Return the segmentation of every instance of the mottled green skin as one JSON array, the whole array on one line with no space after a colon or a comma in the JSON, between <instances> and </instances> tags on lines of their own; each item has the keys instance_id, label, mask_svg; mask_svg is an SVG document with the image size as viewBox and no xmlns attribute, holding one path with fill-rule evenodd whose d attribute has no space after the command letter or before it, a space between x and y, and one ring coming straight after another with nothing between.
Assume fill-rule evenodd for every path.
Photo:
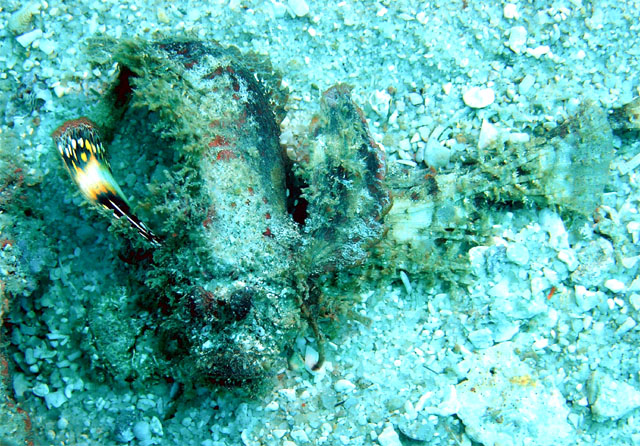
<instances>
[{"instance_id":1,"label":"mottled green skin","mask_svg":"<svg viewBox=\"0 0 640 446\"><path fill-rule=\"evenodd\" d=\"M136 41L112 46L107 42L94 51L108 54L134 74L122 82L131 86L131 92L114 86L116 96L126 96L124 102L105 97L104 106L115 109L110 116L123 115L122 121L107 119L101 124L130 150L120 150L120 156L138 157L143 153L151 164L146 174L150 192L143 199L146 208L137 210L164 242L153 253L153 261L140 261L131 277L145 286L128 292L152 313L159 350L170 373L180 379L202 378L215 382L238 384L259 380L284 366L286 355L304 320L300 307L314 300L308 293L318 272L345 268L365 259L367 247L383 233L381 218L390 201L382 185L384 165L379 148L372 142L360 111L351 101L348 87L340 85L329 90L322 99L323 114L310 135L311 160L298 166L295 178L279 144L279 126L286 94L279 88L279 79L268 64L211 42L177 41L151 43ZM297 198L286 193L294 181L309 203L309 215L304 228L295 223L287 211ZM109 363L123 362L115 347L101 340L100 330L96 330L96 345L104 345L102 357ZM138 110L145 115L132 134L123 135L119 126L136 116ZM120 344L128 347L136 326L111 323L124 337ZM91 313L94 327L109 325L108 311ZM117 363L108 368L127 375Z\"/></svg>"},{"instance_id":2,"label":"mottled green skin","mask_svg":"<svg viewBox=\"0 0 640 446\"><path fill-rule=\"evenodd\" d=\"M366 257L370 242L378 240L383 228L382 217L391 205L391 198L383 183L386 170L382 152L371 138L366 121L361 111L351 100L349 86L340 83L326 91L321 99L321 113L312 128L308 140L308 155L299 162L300 174L310 186L303 191L309 203L308 213L309 217L305 225L305 250L312 272L345 267L361 261Z\"/></svg>"}]
</instances>

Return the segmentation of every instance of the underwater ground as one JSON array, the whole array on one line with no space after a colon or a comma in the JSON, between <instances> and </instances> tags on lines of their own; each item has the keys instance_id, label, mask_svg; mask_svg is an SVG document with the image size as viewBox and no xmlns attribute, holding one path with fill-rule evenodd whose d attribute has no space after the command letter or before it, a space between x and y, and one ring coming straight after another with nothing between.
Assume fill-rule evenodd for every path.
<instances>
[{"instance_id":1,"label":"underwater ground","mask_svg":"<svg viewBox=\"0 0 640 446\"><path fill-rule=\"evenodd\" d=\"M640 365L638 358L640 304L639 119L639 2L565 0L524 2L432 1L287 1L81 2L3 0L0 4L0 196L0 444L15 445L381 445L628 445L640 443ZM386 152L386 185L395 203L384 218L385 232L361 262L313 277L328 304L314 306L326 358L319 370L314 369L320 348L311 323L300 317L299 330L278 367L260 385L228 386L163 372L144 330L156 308L141 309L128 299L141 282L122 257L122 231L82 199L64 169L50 134L66 120L90 115L120 73L118 66L97 62L89 43L105 36L118 43L136 37L151 41L177 37L217 42L268 57L289 91L279 142L293 160L303 152L324 92L337 83L348 83L375 140ZM139 136L145 155L134 158L126 134L137 131L147 115L130 114L106 144L112 168L129 196L145 196L151 188L143 182L158 136ZM153 224L161 220L142 203L138 209ZM158 148L170 170L171 158Z\"/></svg>"}]
</instances>

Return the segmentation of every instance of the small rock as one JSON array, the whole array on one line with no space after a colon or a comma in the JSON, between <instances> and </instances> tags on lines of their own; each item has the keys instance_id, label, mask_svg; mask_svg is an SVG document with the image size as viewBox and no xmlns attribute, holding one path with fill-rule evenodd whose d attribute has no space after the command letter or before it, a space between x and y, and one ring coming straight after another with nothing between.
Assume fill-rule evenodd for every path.
<instances>
[{"instance_id":1,"label":"small rock","mask_svg":"<svg viewBox=\"0 0 640 446\"><path fill-rule=\"evenodd\" d=\"M310 9L308 5L305 0L289 0L288 5L290 10L293 15L298 17L302 17L308 14Z\"/></svg>"},{"instance_id":2,"label":"small rock","mask_svg":"<svg viewBox=\"0 0 640 446\"><path fill-rule=\"evenodd\" d=\"M156 16L159 22L164 24L168 24L170 23L170 19L165 9L164 8L160 8L156 10Z\"/></svg>"},{"instance_id":3,"label":"small rock","mask_svg":"<svg viewBox=\"0 0 640 446\"><path fill-rule=\"evenodd\" d=\"M37 39L43 35L43 31L40 29L34 29L34 30L27 32L16 37L16 39L22 46L26 48L28 46Z\"/></svg>"},{"instance_id":4,"label":"small rock","mask_svg":"<svg viewBox=\"0 0 640 446\"><path fill-rule=\"evenodd\" d=\"M527 30L522 26L515 26L510 29L509 40L507 45L514 53L519 54L522 50L526 43L527 37Z\"/></svg>"},{"instance_id":5,"label":"small rock","mask_svg":"<svg viewBox=\"0 0 640 446\"><path fill-rule=\"evenodd\" d=\"M402 446L399 437L392 424L388 423L383 430L378 436L377 439L378 443L382 446Z\"/></svg>"},{"instance_id":6,"label":"small rock","mask_svg":"<svg viewBox=\"0 0 640 446\"><path fill-rule=\"evenodd\" d=\"M405 138L398 143L398 148L403 151L410 151L411 149L411 143L409 139L407 138Z\"/></svg>"},{"instance_id":7,"label":"small rock","mask_svg":"<svg viewBox=\"0 0 640 446\"><path fill-rule=\"evenodd\" d=\"M304 360L307 370L312 371L317 364L319 359L319 353L311 346L307 345L305 351L305 356Z\"/></svg>"},{"instance_id":8,"label":"small rock","mask_svg":"<svg viewBox=\"0 0 640 446\"><path fill-rule=\"evenodd\" d=\"M45 39L40 41L39 48L42 52L48 55L49 55L53 53L55 49L55 45L51 40Z\"/></svg>"},{"instance_id":9,"label":"small rock","mask_svg":"<svg viewBox=\"0 0 640 446\"><path fill-rule=\"evenodd\" d=\"M545 209L540 214L540 224L548 233L550 238L549 242L552 247L556 249L561 249L569 247L568 236L569 236L565 228L562 218L556 213L550 210Z\"/></svg>"},{"instance_id":10,"label":"small rock","mask_svg":"<svg viewBox=\"0 0 640 446\"><path fill-rule=\"evenodd\" d=\"M519 93L523 95L526 95L533 86L535 83L535 78L532 74L527 74L521 81L518 88L519 88Z\"/></svg>"},{"instance_id":11,"label":"small rock","mask_svg":"<svg viewBox=\"0 0 640 446\"><path fill-rule=\"evenodd\" d=\"M636 311L640 310L640 294L634 293L629 296L629 301L632 306Z\"/></svg>"},{"instance_id":12,"label":"small rock","mask_svg":"<svg viewBox=\"0 0 640 446\"><path fill-rule=\"evenodd\" d=\"M56 425L59 430L65 430L69 423L67 419L63 417L60 417L57 422Z\"/></svg>"},{"instance_id":13,"label":"small rock","mask_svg":"<svg viewBox=\"0 0 640 446\"><path fill-rule=\"evenodd\" d=\"M115 440L120 443L129 443L135 438L131 428L129 425L117 425L114 429L114 433L113 435Z\"/></svg>"},{"instance_id":14,"label":"small rock","mask_svg":"<svg viewBox=\"0 0 640 446\"><path fill-rule=\"evenodd\" d=\"M391 97L389 93L385 90L377 90L372 93L369 101L372 108L380 117L387 118L390 108Z\"/></svg>"},{"instance_id":15,"label":"small rock","mask_svg":"<svg viewBox=\"0 0 640 446\"><path fill-rule=\"evenodd\" d=\"M509 142L513 144L523 144L529 142L530 138L529 134L522 132L510 132L507 136L508 143Z\"/></svg>"},{"instance_id":16,"label":"small rock","mask_svg":"<svg viewBox=\"0 0 640 446\"><path fill-rule=\"evenodd\" d=\"M271 8L273 13L276 18L280 18L284 16L287 10L287 6L282 3L278 1L272 1L271 4Z\"/></svg>"},{"instance_id":17,"label":"small rock","mask_svg":"<svg viewBox=\"0 0 640 446\"><path fill-rule=\"evenodd\" d=\"M153 416L150 421L150 429L153 434L159 436L163 436L163 428L162 424L159 419L155 416Z\"/></svg>"},{"instance_id":18,"label":"small rock","mask_svg":"<svg viewBox=\"0 0 640 446\"><path fill-rule=\"evenodd\" d=\"M631 317L627 317L627 318L618 328L615 332L615 336L620 336L626 333L632 329L637 325L636 321L632 318Z\"/></svg>"},{"instance_id":19,"label":"small rock","mask_svg":"<svg viewBox=\"0 0 640 446\"><path fill-rule=\"evenodd\" d=\"M515 244L511 244L507 247L506 254L508 259L513 262L519 265L526 265L529 261L529 253L527 249L524 245L517 243L513 243Z\"/></svg>"},{"instance_id":20,"label":"small rock","mask_svg":"<svg viewBox=\"0 0 640 446\"><path fill-rule=\"evenodd\" d=\"M145 421L139 421L133 425L133 433L136 439L142 442L148 442L151 438L151 431L149 423Z\"/></svg>"},{"instance_id":21,"label":"small rock","mask_svg":"<svg viewBox=\"0 0 640 446\"><path fill-rule=\"evenodd\" d=\"M276 411L279 409L279 405L277 401L273 401L271 402L265 406L265 410L268 411Z\"/></svg>"},{"instance_id":22,"label":"small rock","mask_svg":"<svg viewBox=\"0 0 640 446\"><path fill-rule=\"evenodd\" d=\"M519 14L517 11L517 5L512 3L508 3L504 5L503 10L503 14L504 18L509 19L517 19L519 18Z\"/></svg>"},{"instance_id":23,"label":"small rock","mask_svg":"<svg viewBox=\"0 0 640 446\"><path fill-rule=\"evenodd\" d=\"M478 349L484 349L492 346L494 342L493 334L491 330L487 328L483 328L469 332L468 337L469 341Z\"/></svg>"},{"instance_id":24,"label":"small rock","mask_svg":"<svg viewBox=\"0 0 640 446\"><path fill-rule=\"evenodd\" d=\"M284 389L280 389L278 393L283 396L287 401L292 402L296 400L297 398L295 389L291 388L288 388Z\"/></svg>"},{"instance_id":25,"label":"small rock","mask_svg":"<svg viewBox=\"0 0 640 446\"><path fill-rule=\"evenodd\" d=\"M424 101L421 95L417 93L413 92L408 95L409 100L412 105L417 106L423 104Z\"/></svg>"},{"instance_id":26,"label":"small rock","mask_svg":"<svg viewBox=\"0 0 640 446\"><path fill-rule=\"evenodd\" d=\"M450 160L451 154L451 150L441 144L438 140L434 138L430 138L427 143L425 148L424 155L424 162L429 166L436 168L436 169L444 167L448 165Z\"/></svg>"},{"instance_id":27,"label":"small rock","mask_svg":"<svg viewBox=\"0 0 640 446\"><path fill-rule=\"evenodd\" d=\"M504 342L485 350L469 355L457 365L460 374L465 374L467 378L455 386L458 394L457 417L464 423L466 436L480 444L489 445L517 445L534 444L538 446L553 446L570 443L573 431L567 420L570 411L563 396L551 381L537 382L533 370L515 354L514 343ZM501 415L492 417L496 413Z\"/></svg>"},{"instance_id":28,"label":"small rock","mask_svg":"<svg viewBox=\"0 0 640 446\"><path fill-rule=\"evenodd\" d=\"M485 119L483 119L478 139L477 148L480 150L490 146L498 140L499 132L496 126L495 126Z\"/></svg>"},{"instance_id":29,"label":"small rock","mask_svg":"<svg viewBox=\"0 0 640 446\"><path fill-rule=\"evenodd\" d=\"M36 396L43 397L49 393L49 389L47 384L43 383L38 383L33 387L32 391Z\"/></svg>"},{"instance_id":30,"label":"small rock","mask_svg":"<svg viewBox=\"0 0 640 446\"><path fill-rule=\"evenodd\" d=\"M23 373L16 373L13 377L13 387L16 397L22 398L25 392L29 389L30 385L29 381L26 378Z\"/></svg>"},{"instance_id":31,"label":"small rock","mask_svg":"<svg viewBox=\"0 0 640 446\"><path fill-rule=\"evenodd\" d=\"M466 105L472 108L484 108L492 104L495 100L495 94L492 88L488 88L476 87L472 87L463 94L463 100Z\"/></svg>"},{"instance_id":32,"label":"small rock","mask_svg":"<svg viewBox=\"0 0 640 446\"><path fill-rule=\"evenodd\" d=\"M289 431L282 429L275 429L271 431L272 435L278 439L281 439Z\"/></svg>"},{"instance_id":33,"label":"small rock","mask_svg":"<svg viewBox=\"0 0 640 446\"><path fill-rule=\"evenodd\" d=\"M548 54L550 51L550 47L546 45L542 45L532 49L531 48L527 48L526 52L533 57L537 59L538 59L543 55Z\"/></svg>"},{"instance_id":34,"label":"small rock","mask_svg":"<svg viewBox=\"0 0 640 446\"><path fill-rule=\"evenodd\" d=\"M309 442L309 440L308 436L305 431L301 429L296 429L298 430L293 430L290 435L292 439L296 441L298 444L301 443L305 443Z\"/></svg>"},{"instance_id":35,"label":"small rock","mask_svg":"<svg viewBox=\"0 0 640 446\"><path fill-rule=\"evenodd\" d=\"M32 365L36 363L36 359L35 357L33 348L27 348L24 354L25 358L25 363L28 365Z\"/></svg>"},{"instance_id":36,"label":"small rock","mask_svg":"<svg viewBox=\"0 0 640 446\"><path fill-rule=\"evenodd\" d=\"M422 126L418 128L418 132L422 141L426 142L428 141L431 134L431 132L427 126Z\"/></svg>"},{"instance_id":37,"label":"small rock","mask_svg":"<svg viewBox=\"0 0 640 446\"><path fill-rule=\"evenodd\" d=\"M350 381L346 379L339 379L334 385L334 389L338 392L345 393L350 392L355 389L356 386Z\"/></svg>"},{"instance_id":38,"label":"small rock","mask_svg":"<svg viewBox=\"0 0 640 446\"><path fill-rule=\"evenodd\" d=\"M604 286L614 293L619 293L625 290L626 288L625 284L619 280L617 279L609 279L604 282Z\"/></svg>"},{"instance_id":39,"label":"small rock","mask_svg":"<svg viewBox=\"0 0 640 446\"><path fill-rule=\"evenodd\" d=\"M571 249L563 249L558 252L558 259L565 263L569 271L574 271L578 266L578 261L575 252Z\"/></svg>"},{"instance_id":40,"label":"small rock","mask_svg":"<svg viewBox=\"0 0 640 446\"><path fill-rule=\"evenodd\" d=\"M587 384L587 394L592 413L597 417L604 418L619 419L640 406L640 392L630 385L622 381L618 381L605 374L593 372Z\"/></svg>"},{"instance_id":41,"label":"small rock","mask_svg":"<svg viewBox=\"0 0 640 446\"><path fill-rule=\"evenodd\" d=\"M412 285L410 280L406 272L401 270L400 273L400 277L403 284L408 295L410 295L412 291Z\"/></svg>"},{"instance_id":42,"label":"small rock","mask_svg":"<svg viewBox=\"0 0 640 446\"><path fill-rule=\"evenodd\" d=\"M49 393L44 396L45 402L48 408L58 408L67 401L67 399L62 390L57 390L57 391Z\"/></svg>"},{"instance_id":43,"label":"small rock","mask_svg":"<svg viewBox=\"0 0 640 446\"><path fill-rule=\"evenodd\" d=\"M587 289L581 285L576 285L574 288L575 292L575 296L576 304L581 311L585 312L589 311L595 307L603 296L600 295L603 293L598 293Z\"/></svg>"}]
</instances>

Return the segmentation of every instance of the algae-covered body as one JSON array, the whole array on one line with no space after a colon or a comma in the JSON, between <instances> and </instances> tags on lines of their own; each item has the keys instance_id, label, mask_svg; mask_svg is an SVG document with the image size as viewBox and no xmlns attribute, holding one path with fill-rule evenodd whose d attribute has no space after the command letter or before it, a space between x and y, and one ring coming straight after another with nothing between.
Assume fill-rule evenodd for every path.
<instances>
[{"instance_id":1,"label":"algae-covered body","mask_svg":"<svg viewBox=\"0 0 640 446\"><path fill-rule=\"evenodd\" d=\"M139 303L130 310L153 312L152 321L134 329L124 329L130 337L140 336L159 367L144 372L120 366L125 354L101 352L100 346L108 346L103 329L111 324L103 308L90 313L97 354L115 374L131 375L168 374L184 379L199 378L228 384L254 381L277 371L286 361L287 351L302 324L301 312L309 318L308 301L314 273L352 265L366 257L366 248L382 235L382 217L390 201L382 185L384 166L381 152L369 136L366 124L351 101L348 87L335 87L326 94L322 105L327 116L314 131L319 144L311 158L294 170L279 144L279 130L286 95L269 64L217 44L195 41L169 41L154 43L135 41L116 45L106 41L93 49L100 61L120 64L120 77L90 117L110 140L111 158L144 159L136 164L137 191L131 214L139 215L155 234L156 248L140 237L121 253L124 269L135 263L126 293ZM309 224L294 221L290 212L308 201ZM129 175L132 165L120 171L114 168L114 178ZM115 225L119 231L133 232L126 227ZM130 349L133 342L123 342L123 349Z\"/></svg>"}]
</instances>

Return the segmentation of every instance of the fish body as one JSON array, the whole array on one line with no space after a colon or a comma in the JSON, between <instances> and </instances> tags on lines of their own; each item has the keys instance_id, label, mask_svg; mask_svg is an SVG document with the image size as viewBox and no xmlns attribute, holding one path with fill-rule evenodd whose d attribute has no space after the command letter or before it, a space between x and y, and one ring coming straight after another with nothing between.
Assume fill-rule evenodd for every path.
<instances>
[{"instance_id":1,"label":"fish body","mask_svg":"<svg viewBox=\"0 0 640 446\"><path fill-rule=\"evenodd\" d=\"M160 246L160 239L151 232L131 211L130 207L121 189L112 174L100 136L95 124L87 118L83 117L65 122L53 132L52 137L67 170L82 194L87 200L113 212L114 216L118 219L125 217L144 239L153 245Z\"/></svg>"}]
</instances>

